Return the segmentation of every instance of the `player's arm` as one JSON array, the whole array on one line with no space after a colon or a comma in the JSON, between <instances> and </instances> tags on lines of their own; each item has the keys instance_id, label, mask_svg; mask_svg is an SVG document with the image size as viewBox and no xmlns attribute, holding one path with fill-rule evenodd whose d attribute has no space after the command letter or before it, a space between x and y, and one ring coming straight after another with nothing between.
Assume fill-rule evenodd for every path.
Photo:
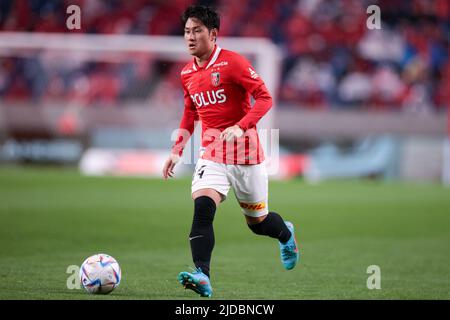
<instances>
[{"instance_id":1,"label":"player's arm","mask_svg":"<svg viewBox=\"0 0 450 320\"><path fill-rule=\"evenodd\" d=\"M255 100L254 104L250 111L236 124L245 131L250 128L254 127L261 118L269 111L272 106L272 98L262 79L260 77L255 71L249 62L244 57L240 57L239 61L240 76L236 78L236 82L252 95Z\"/></svg>"},{"instance_id":2,"label":"player's arm","mask_svg":"<svg viewBox=\"0 0 450 320\"><path fill-rule=\"evenodd\" d=\"M194 131L196 122L198 119L198 115L195 106L192 101L186 88L183 85L184 97L184 111L183 116L180 122L177 139L171 150L171 153L169 157L166 161L163 168L163 176L166 180L168 177L172 177L174 173L173 170L176 164L180 159L182 155L184 148L190 137Z\"/></svg>"},{"instance_id":3,"label":"player's arm","mask_svg":"<svg viewBox=\"0 0 450 320\"><path fill-rule=\"evenodd\" d=\"M239 138L247 129L254 127L261 118L269 111L272 106L272 98L264 83L248 61L241 56L236 63L238 67L239 71L235 77L235 82L251 94L256 101L250 111L235 125L224 130L221 135L221 139L231 140L235 138Z\"/></svg>"}]
</instances>

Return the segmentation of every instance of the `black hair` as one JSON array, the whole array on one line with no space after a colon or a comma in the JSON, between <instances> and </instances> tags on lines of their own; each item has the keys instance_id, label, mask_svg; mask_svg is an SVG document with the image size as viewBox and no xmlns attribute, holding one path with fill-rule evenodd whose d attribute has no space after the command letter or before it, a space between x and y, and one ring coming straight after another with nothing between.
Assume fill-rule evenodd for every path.
<instances>
[{"instance_id":1,"label":"black hair","mask_svg":"<svg viewBox=\"0 0 450 320\"><path fill-rule=\"evenodd\" d=\"M195 18L201 21L208 29L210 31L215 28L219 31L220 25L220 18L218 14L215 10L210 7L203 6L199 5L194 5L188 7L183 13L181 17L182 22L184 27L186 23L189 18Z\"/></svg>"}]
</instances>

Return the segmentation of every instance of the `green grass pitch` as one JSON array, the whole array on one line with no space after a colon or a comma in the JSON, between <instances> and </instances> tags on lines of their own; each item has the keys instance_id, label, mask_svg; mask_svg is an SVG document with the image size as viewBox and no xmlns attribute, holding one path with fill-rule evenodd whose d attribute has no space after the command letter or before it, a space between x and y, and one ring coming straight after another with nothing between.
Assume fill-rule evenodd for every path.
<instances>
[{"instance_id":1,"label":"green grass pitch","mask_svg":"<svg viewBox=\"0 0 450 320\"><path fill-rule=\"evenodd\" d=\"M286 182L270 182L269 207L296 225L302 254L301 262L294 270L285 271L280 263L278 244L274 239L256 236L247 228L233 195L218 209L215 222L216 243L212 263L212 281L215 299L450 299L450 189L431 184L409 184L368 181L334 181L310 186L299 179ZM193 208L190 196L190 181L131 178L84 178L74 170L2 167L0 171L0 299L201 299L191 291L185 291L176 280L177 274L192 265L188 240ZM110 254L118 260L122 269L122 283L112 294L104 296L92 296L81 290L67 288L67 266L80 264L88 256L100 252ZM369 290L366 285L369 265L378 265L381 270L381 289Z\"/></svg>"}]
</instances>

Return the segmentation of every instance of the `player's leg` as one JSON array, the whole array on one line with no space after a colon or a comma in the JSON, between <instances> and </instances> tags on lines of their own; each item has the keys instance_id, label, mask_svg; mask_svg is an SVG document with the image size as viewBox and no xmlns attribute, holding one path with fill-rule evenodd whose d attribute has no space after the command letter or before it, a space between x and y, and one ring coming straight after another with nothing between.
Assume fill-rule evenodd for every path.
<instances>
[{"instance_id":1,"label":"player's leg","mask_svg":"<svg viewBox=\"0 0 450 320\"><path fill-rule=\"evenodd\" d=\"M291 233L282 217L278 213L274 212L268 212L266 215L258 217L251 216L245 215L246 221L248 226L255 234L259 235L263 235L278 239L282 243L286 243L291 237Z\"/></svg>"},{"instance_id":2,"label":"player's leg","mask_svg":"<svg viewBox=\"0 0 450 320\"><path fill-rule=\"evenodd\" d=\"M194 211L193 220L189 237L193 262L196 268L195 272L182 272L178 275L178 279L185 288L191 289L203 296L211 296L212 292L210 281L210 262L215 242L213 226L213 222L216 210L221 201L225 200L230 187L228 182L224 165L207 160L199 159L194 173L192 185L192 197L194 201Z\"/></svg>"},{"instance_id":3,"label":"player's leg","mask_svg":"<svg viewBox=\"0 0 450 320\"><path fill-rule=\"evenodd\" d=\"M294 232L294 225L288 221L284 221L282 217L276 212L270 212L266 215L261 217L250 217L246 215L247 225L255 234L268 236L279 240L281 259L283 266L288 270L293 269L298 262L300 254Z\"/></svg>"},{"instance_id":4,"label":"player's leg","mask_svg":"<svg viewBox=\"0 0 450 320\"><path fill-rule=\"evenodd\" d=\"M195 191L192 195L194 202L194 211L193 220L189 237L192 255L192 258L196 268L200 268L204 274L210 277L210 265L211 257L215 242L213 223L216 210L222 199L221 195L215 190L210 188L206 188Z\"/></svg>"},{"instance_id":5,"label":"player's leg","mask_svg":"<svg viewBox=\"0 0 450 320\"><path fill-rule=\"evenodd\" d=\"M231 180L236 196L245 216L248 227L256 234L271 237L279 240L282 262L286 269L292 269L298 261L299 255L298 249L294 233L294 228L292 223L284 220L278 213L268 210L268 177L264 163L256 165L240 166L232 166L229 171L233 176Z\"/></svg>"}]
</instances>

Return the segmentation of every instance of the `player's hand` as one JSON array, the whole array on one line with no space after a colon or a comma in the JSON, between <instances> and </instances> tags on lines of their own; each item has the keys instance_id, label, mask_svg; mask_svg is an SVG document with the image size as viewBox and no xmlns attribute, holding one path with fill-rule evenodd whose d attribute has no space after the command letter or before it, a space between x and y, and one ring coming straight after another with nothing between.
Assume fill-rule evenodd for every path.
<instances>
[{"instance_id":1,"label":"player's hand","mask_svg":"<svg viewBox=\"0 0 450 320\"><path fill-rule=\"evenodd\" d=\"M173 177L174 172L173 170L175 166L179 161L181 157L175 154L171 154L167 160L166 161L163 168L163 176L166 181L168 177Z\"/></svg>"},{"instance_id":2,"label":"player's hand","mask_svg":"<svg viewBox=\"0 0 450 320\"><path fill-rule=\"evenodd\" d=\"M232 141L238 138L242 137L243 133L244 133L242 129L237 125L234 125L234 126L226 128L220 135L220 140L226 140L227 142Z\"/></svg>"}]
</instances>

